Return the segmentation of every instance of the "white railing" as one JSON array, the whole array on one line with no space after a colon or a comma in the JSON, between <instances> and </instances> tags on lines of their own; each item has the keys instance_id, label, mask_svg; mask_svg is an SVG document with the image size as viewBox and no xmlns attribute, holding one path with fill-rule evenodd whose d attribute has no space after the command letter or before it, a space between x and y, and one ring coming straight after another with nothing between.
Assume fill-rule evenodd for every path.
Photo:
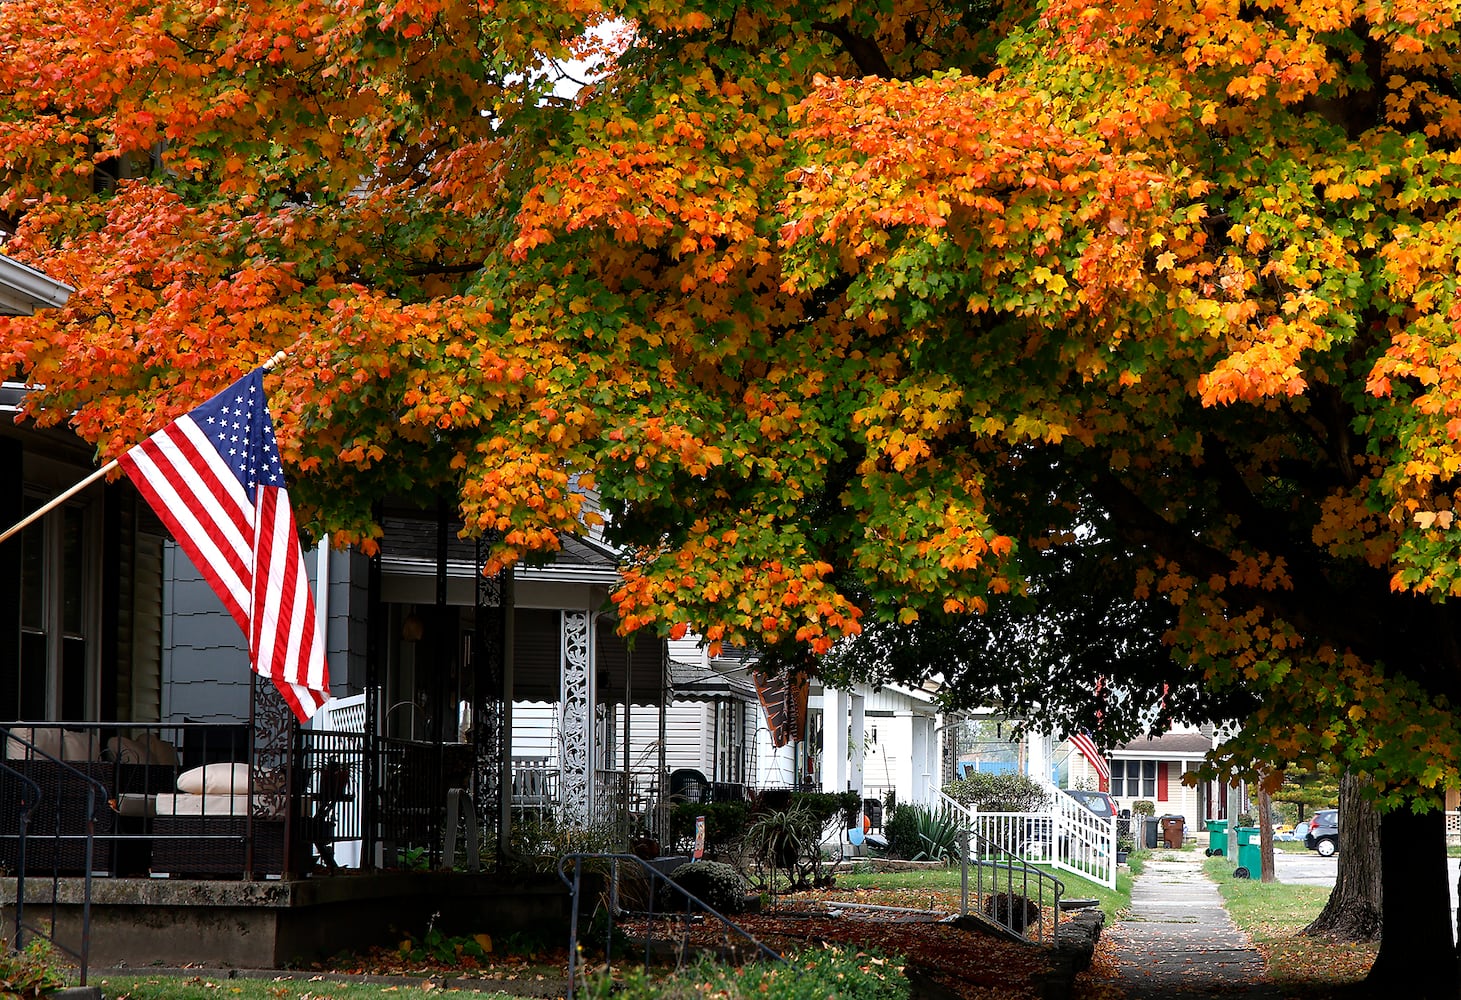
<instances>
[{"instance_id":1,"label":"white railing","mask_svg":"<svg viewBox=\"0 0 1461 1000\"><path fill-rule=\"evenodd\" d=\"M939 791L939 801L956 808L968 821L972 832L984 841L1014 853L1026 862L1050 865L1114 889L1116 880L1116 825L1114 816L1104 819L1095 815L1070 796L1049 784L1046 788L1048 796L1047 810L1031 812L985 812L963 807Z\"/></svg>"},{"instance_id":2,"label":"white railing","mask_svg":"<svg viewBox=\"0 0 1461 1000\"><path fill-rule=\"evenodd\" d=\"M933 790L933 807L957 819L962 828L961 913L978 912L1018 937L1030 937L1033 928L1036 941L1045 942L1046 910L1050 912L1051 941L1058 943L1060 903L1065 885L1007 844L1028 841L1028 833L1049 821L1049 814L1029 813L979 813L957 802L939 789ZM1033 915L1023 901L1035 904Z\"/></svg>"}]
</instances>

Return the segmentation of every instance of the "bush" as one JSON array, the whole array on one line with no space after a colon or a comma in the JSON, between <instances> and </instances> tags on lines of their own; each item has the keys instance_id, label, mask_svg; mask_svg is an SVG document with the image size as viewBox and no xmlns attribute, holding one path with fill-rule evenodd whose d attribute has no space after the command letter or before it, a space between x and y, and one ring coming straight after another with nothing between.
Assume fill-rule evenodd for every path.
<instances>
[{"instance_id":1,"label":"bush","mask_svg":"<svg viewBox=\"0 0 1461 1000\"><path fill-rule=\"evenodd\" d=\"M1023 933L1025 928L1037 922L1040 916L1040 910L1038 905L1023 895L1012 892L1006 892L989 896L984 903L983 910L986 915L997 922L1009 927L1019 933Z\"/></svg>"},{"instance_id":2,"label":"bush","mask_svg":"<svg viewBox=\"0 0 1461 1000\"><path fill-rule=\"evenodd\" d=\"M915 807L907 805L897 805L885 816L884 827L884 834L888 844L888 850L891 855L898 858L911 859L922 851L922 847L918 830L918 816Z\"/></svg>"},{"instance_id":3,"label":"bush","mask_svg":"<svg viewBox=\"0 0 1461 1000\"><path fill-rule=\"evenodd\" d=\"M973 773L944 786L945 793L961 804L981 811L998 812L1032 812L1044 810L1049 796L1038 782L1023 774L995 774Z\"/></svg>"},{"instance_id":4,"label":"bush","mask_svg":"<svg viewBox=\"0 0 1461 1000\"><path fill-rule=\"evenodd\" d=\"M948 861L959 856L962 845L962 831L957 819L946 809L935 810L919 805L897 806L884 825L884 832L889 844L889 851L893 856L911 860Z\"/></svg>"},{"instance_id":5,"label":"bush","mask_svg":"<svg viewBox=\"0 0 1461 1000\"><path fill-rule=\"evenodd\" d=\"M743 910L749 885L734 867L719 862L699 861L680 865L670 877L683 889L720 913L733 914ZM663 904L665 909L678 909L684 906L684 897L667 887Z\"/></svg>"},{"instance_id":6,"label":"bush","mask_svg":"<svg viewBox=\"0 0 1461 1000\"><path fill-rule=\"evenodd\" d=\"M677 842L694 839L696 817L703 815L706 821L706 851L711 854L719 854L729 842L745 831L750 815L749 806L742 802L717 802L713 803L679 803L673 808L670 818L670 829L672 841Z\"/></svg>"},{"instance_id":7,"label":"bush","mask_svg":"<svg viewBox=\"0 0 1461 1000\"><path fill-rule=\"evenodd\" d=\"M1132 805L1132 815L1149 817L1155 815L1155 803L1149 800L1137 800Z\"/></svg>"},{"instance_id":8,"label":"bush","mask_svg":"<svg viewBox=\"0 0 1461 1000\"><path fill-rule=\"evenodd\" d=\"M37 998L65 987L66 981L48 944L44 940L36 939L18 952L10 952L8 940L0 939L0 997Z\"/></svg>"}]
</instances>

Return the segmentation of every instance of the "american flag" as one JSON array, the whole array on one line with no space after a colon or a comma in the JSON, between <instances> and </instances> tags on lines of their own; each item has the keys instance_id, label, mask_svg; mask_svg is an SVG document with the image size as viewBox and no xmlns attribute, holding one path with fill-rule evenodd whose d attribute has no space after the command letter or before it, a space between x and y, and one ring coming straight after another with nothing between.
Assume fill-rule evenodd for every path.
<instances>
[{"instance_id":1,"label":"american flag","mask_svg":"<svg viewBox=\"0 0 1461 1000\"><path fill-rule=\"evenodd\" d=\"M1099 751L1088 733L1084 732L1072 733L1068 738L1069 742L1085 757L1097 773L1101 791L1107 791L1109 786L1110 772L1108 764Z\"/></svg>"},{"instance_id":2,"label":"american flag","mask_svg":"<svg viewBox=\"0 0 1461 1000\"><path fill-rule=\"evenodd\" d=\"M118 462L222 601L248 638L253 671L272 680L300 721L307 721L330 696L323 644L317 632L316 611L283 475L259 368L127 452Z\"/></svg>"}]
</instances>

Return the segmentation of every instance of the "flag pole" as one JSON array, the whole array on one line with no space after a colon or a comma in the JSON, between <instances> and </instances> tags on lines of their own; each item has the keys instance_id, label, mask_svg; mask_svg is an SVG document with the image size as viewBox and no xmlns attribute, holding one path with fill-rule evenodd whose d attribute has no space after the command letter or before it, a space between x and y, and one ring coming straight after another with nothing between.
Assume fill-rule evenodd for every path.
<instances>
[{"instance_id":1,"label":"flag pole","mask_svg":"<svg viewBox=\"0 0 1461 1000\"><path fill-rule=\"evenodd\" d=\"M46 515L118 467L118 461L113 459L52 499L0 534L0 544L28 526ZM287 357L287 352L280 351L263 363L261 367L267 371L273 368Z\"/></svg>"}]
</instances>

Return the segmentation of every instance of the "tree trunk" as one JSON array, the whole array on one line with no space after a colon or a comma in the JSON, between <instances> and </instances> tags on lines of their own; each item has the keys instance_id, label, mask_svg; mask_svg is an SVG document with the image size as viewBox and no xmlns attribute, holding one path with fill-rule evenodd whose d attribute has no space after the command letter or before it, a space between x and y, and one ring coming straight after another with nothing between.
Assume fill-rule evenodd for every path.
<instances>
[{"instance_id":1,"label":"tree trunk","mask_svg":"<svg viewBox=\"0 0 1461 1000\"><path fill-rule=\"evenodd\" d=\"M1388 990L1412 1000L1455 1000L1461 993L1461 979L1451 933L1449 892L1446 862L1444 813L1437 807L1421 814L1408 807L1387 812L1381 819L1381 876L1384 907L1380 948L1366 983L1377 996Z\"/></svg>"},{"instance_id":2,"label":"tree trunk","mask_svg":"<svg viewBox=\"0 0 1461 1000\"><path fill-rule=\"evenodd\" d=\"M1258 823L1260 831L1260 857L1261 881L1265 883L1275 882L1276 878L1274 867L1274 848L1272 820L1271 798L1264 785L1265 775L1261 774L1257 787L1258 811Z\"/></svg>"},{"instance_id":3,"label":"tree trunk","mask_svg":"<svg viewBox=\"0 0 1461 1000\"><path fill-rule=\"evenodd\" d=\"M1328 901L1318 917L1302 933L1330 935L1345 940L1372 940L1380 936L1382 904L1380 819L1373 805L1363 793L1366 781L1345 771L1339 782L1339 830L1340 846L1336 882Z\"/></svg>"}]
</instances>

